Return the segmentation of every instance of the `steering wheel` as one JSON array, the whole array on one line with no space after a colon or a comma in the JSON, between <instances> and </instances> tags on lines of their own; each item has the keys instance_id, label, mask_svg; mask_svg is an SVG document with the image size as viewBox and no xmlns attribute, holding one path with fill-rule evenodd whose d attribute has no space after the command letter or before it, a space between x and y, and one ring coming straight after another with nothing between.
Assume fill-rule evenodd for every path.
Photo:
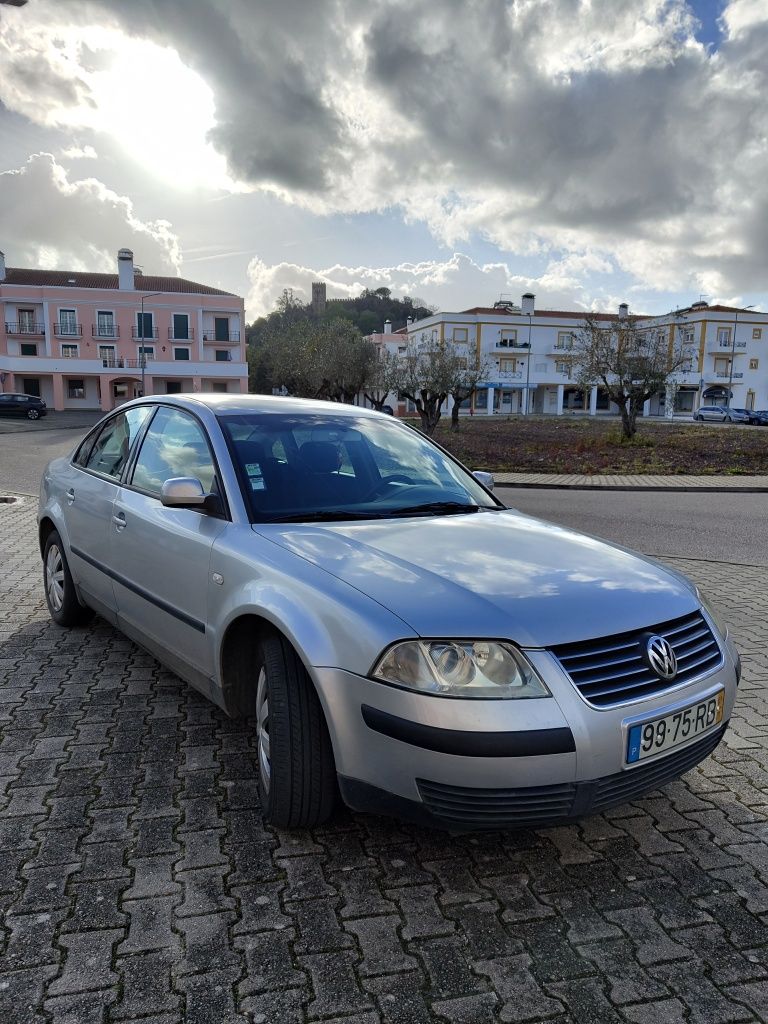
<instances>
[{"instance_id":1,"label":"steering wheel","mask_svg":"<svg viewBox=\"0 0 768 1024\"><path fill-rule=\"evenodd\" d=\"M417 483L412 478L402 473L396 473L380 480L365 496L363 500L366 501L375 497L381 492L391 483L399 483L412 484Z\"/></svg>"}]
</instances>

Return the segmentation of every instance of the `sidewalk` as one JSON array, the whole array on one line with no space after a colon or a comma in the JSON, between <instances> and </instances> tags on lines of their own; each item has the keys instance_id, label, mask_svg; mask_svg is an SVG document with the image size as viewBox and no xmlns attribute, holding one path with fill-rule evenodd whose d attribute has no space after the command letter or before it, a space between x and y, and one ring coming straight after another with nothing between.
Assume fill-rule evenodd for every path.
<instances>
[{"instance_id":1,"label":"sidewalk","mask_svg":"<svg viewBox=\"0 0 768 1024\"><path fill-rule=\"evenodd\" d=\"M106 414L100 410L85 410L79 411L73 410L57 411L53 410L37 420L30 420L19 417L11 417L0 419L0 435L53 430L79 429L86 431Z\"/></svg>"},{"instance_id":2,"label":"sidewalk","mask_svg":"<svg viewBox=\"0 0 768 1024\"><path fill-rule=\"evenodd\" d=\"M496 487L507 486L525 488L600 490L626 491L639 489L647 491L696 491L750 493L768 492L768 475L720 476L710 475L589 475L528 473L493 473Z\"/></svg>"}]
</instances>

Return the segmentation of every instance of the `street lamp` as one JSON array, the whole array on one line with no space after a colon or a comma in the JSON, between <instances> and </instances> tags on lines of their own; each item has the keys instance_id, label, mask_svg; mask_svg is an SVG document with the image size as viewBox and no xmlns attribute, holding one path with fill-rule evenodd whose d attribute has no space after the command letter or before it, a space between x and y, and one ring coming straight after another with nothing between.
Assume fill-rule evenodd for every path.
<instances>
[{"instance_id":1,"label":"street lamp","mask_svg":"<svg viewBox=\"0 0 768 1024\"><path fill-rule=\"evenodd\" d=\"M145 393L145 346L144 348L145 334L144 301L149 298L163 294L157 291L156 293L148 293L141 296L140 333L140 347L139 351L140 355L141 377L141 396L144 397Z\"/></svg>"},{"instance_id":2,"label":"street lamp","mask_svg":"<svg viewBox=\"0 0 768 1024\"><path fill-rule=\"evenodd\" d=\"M735 356L736 338L736 333L738 322L738 315L740 311L745 311L753 308L753 304L741 309L737 309L735 316L734 328L732 342L731 358L729 362L729 377L726 401L726 408L730 410L731 391Z\"/></svg>"}]
</instances>

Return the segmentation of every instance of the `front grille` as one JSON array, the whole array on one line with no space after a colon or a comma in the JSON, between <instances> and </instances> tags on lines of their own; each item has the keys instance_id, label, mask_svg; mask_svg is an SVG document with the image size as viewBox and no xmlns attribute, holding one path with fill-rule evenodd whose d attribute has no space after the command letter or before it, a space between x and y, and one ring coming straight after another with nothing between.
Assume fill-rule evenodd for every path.
<instances>
[{"instance_id":1,"label":"front grille","mask_svg":"<svg viewBox=\"0 0 768 1024\"><path fill-rule=\"evenodd\" d=\"M552 652L586 701L595 707L606 708L654 696L719 667L722 662L722 655L710 628L699 611L689 615L641 630L551 648ZM669 641L677 657L678 667L677 675L671 681L658 678L641 657L649 635L661 635Z\"/></svg>"},{"instance_id":2,"label":"front grille","mask_svg":"<svg viewBox=\"0 0 768 1024\"><path fill-rule=\"evenodd\" d=\"M686 773L714 750L724 735L727 725L723 725L686 748L649 763L636 766L604 778L582 782L522 788L482 789L455 786L417 779L418 788L425 807L442 825L479 829L491 829L550 824L582 818L635 799L668 783Z\"/></svg>"}]
</instances>

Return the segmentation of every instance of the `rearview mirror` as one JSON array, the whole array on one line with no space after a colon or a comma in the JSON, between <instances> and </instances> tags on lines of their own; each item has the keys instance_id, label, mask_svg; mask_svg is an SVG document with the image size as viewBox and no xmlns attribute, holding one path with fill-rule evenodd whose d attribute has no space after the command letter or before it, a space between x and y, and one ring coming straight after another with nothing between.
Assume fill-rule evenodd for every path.
<instances>
[{"instance_id":1,"label":"rearview mirror","mask_svg":"<svg viewBox=\"0 0 768 1024\"><path fill-rule=\"evenodd\" d=\"M162 505L169 507L200 507L205 505L208 496L200 481L195 478L180 477L168 479L162 484L160 498Z\"/></svg>"},{"instance_id":2,"label":"rearview mirror","mask_svg":"<svg viewBox=\"0 0 768 1024\"><path fill-rule=\"evenodd\" d=\"M495 483L493 474L488 472L480 471L473 471L473 475L477 481L483 485L488 491L493 491Z\"/></svg>"}]
</instances>

